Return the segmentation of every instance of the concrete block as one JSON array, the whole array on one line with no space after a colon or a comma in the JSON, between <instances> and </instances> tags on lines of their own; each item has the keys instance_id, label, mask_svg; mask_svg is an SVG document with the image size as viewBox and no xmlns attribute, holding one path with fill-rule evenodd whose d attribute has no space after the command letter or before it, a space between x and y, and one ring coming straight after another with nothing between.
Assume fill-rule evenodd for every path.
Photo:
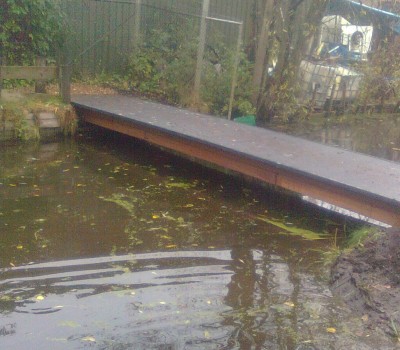
<instances>
[{"instance_id":1,"label":"concrete block","mask_svg":"<svg viewBox=\"0 0 400 350\"><path fill-rule=\"evenodd\" d=\"M59 128L61 127L60 122L58 118L54 113L48 112L42 112L38 114L38 123L40 128Z\"/></svg>"}]
</instances>

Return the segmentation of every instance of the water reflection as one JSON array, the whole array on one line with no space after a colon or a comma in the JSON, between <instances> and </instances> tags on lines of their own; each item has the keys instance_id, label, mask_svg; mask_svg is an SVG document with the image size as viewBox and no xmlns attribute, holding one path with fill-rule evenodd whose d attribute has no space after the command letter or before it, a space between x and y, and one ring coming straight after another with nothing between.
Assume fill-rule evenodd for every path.
<instances>
[{"instance_id":1,"label":"water reflection","mask_svg":"<svg viewBox=\"0 0 400 350\"><path fill-rule=\"evenodd\" d=\"M306 274L301 278L293 276L290 267L278 256L267 257L267 252L248 249L237 250L160 252L154 253L42 263L5 270L0 286L2 296L2 327L11 331L4 332L1 342L5 348L25 348L28 343L34 348L49 348L65 349L84 344L89 339L94 339L100 347L124 349L158 349L162 347L176 349L217 349L294 348L296 344L311 340L309 332L319 333L327 320L319 320L308 325L297 319L305 302L312 298L319 308L318 316L326 306L315 299L325 299L332 303L329 292L326 297L320 290L312 290L313 295L308 295L310 291L300 291L300 281L309 288L316 288L312 277ZM325 345L334 343L335 338L324 340Z\"/></svg>"},{"instance_id":2,"label":"water reflection","mask_svg":"<svg viewBox=\"0 0 400 350\"><path fill-rule=\"evenodd\" d=\"M287 132L293 135L304 137L313 141L321 142L321 143L367 154L397 162L400 162L400 117L397 115L373 115L371 116L350 116L347 121L343 117L337 116L326 120L322 117L300 123L295 123L291 125L269 125L274 129Z\"/></svg>"},{"instance_id":3,"label":"water reflection","mask_svg":"<svg viewBox=\"0 0 400 350\"><path fill-rule=\"evenodd\" d=\"M86 141L79 144L73 142L7 148L0 151L0 349L79 349L89 347L100 349L337 349L361 342L365 349L377 348L364 343L366 331L334 300L321 276L321 252L331 247L330 235L349 223L329 213L313 211L302 201L256 187L250 188L238 179L229 178L170 156L141 144L125 142L115 144L105 137L104 145ZM283 227L305 228L320 239L308 240L301 236L293 236ZM347 327L358 328L359 337L345 332ZM327 327L336 328L338 334L327 333Z\"/></svg>"}]
</instances>

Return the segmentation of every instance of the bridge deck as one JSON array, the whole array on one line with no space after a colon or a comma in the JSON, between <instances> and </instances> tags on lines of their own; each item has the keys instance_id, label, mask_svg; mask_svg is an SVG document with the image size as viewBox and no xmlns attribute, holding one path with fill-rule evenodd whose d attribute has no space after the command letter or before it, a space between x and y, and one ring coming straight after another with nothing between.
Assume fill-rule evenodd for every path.
<instances>
[{"instance_id":1,"label":"bridge deck","mask_svg":"<svg viewBox=\"0 0 400 350\"><path fill-rule=\"evenodd\" d=\"M308 141L273 131L241 124L210 116L152 102L124 96L75 96L72 102L81 117L91 123L126 134L241 173L280 187L327 202L394 226L400 226L400 164L353 152Z\"/></svg>"}]
</instances>

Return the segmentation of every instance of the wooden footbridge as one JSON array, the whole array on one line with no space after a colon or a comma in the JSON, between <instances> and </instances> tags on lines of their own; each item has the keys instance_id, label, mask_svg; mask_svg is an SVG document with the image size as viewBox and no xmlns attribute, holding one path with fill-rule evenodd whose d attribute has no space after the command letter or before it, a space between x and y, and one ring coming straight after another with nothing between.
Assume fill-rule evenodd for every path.
<instances>
[{"instance_id":1,"label":"wooden footbridge","mask_svg":"<svg viewBox=\"0 0 400 350\"><path fill-rule=\"evenodd\" d=\"M249 126L218 118L152 102L124 96L76 96L71 100L79 115L84 121L125 134L206 162L241 173L261 181L344 208L369 218L400 227L400 164L312 142L261 128Z\"/></svg>"}]
</instances>

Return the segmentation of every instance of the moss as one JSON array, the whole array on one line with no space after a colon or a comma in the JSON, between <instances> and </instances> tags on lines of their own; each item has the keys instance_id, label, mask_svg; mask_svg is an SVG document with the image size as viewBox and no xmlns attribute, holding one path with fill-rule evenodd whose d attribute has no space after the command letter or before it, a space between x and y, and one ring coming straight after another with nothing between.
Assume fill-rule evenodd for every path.
<instances>
[{"instance_id":1,"label":"moss","mask_svg":"<svg viewBox=\"0 0 400 350\"><path fill-rule=\"evenodd\" d=\"M61 128L65 135L73 135L77 127L77 118L72 106L63 103L59 97L43 94L31 94L18 99L8 100L0 99L0 123L1 129L5 130L7 126L12 129L12 136L17 139L25 141L28 140L36 140L40 139L39 127L37 122L39 113L44 112L54 113L60 121ZM34 115L31 123L27 118L28 114Z\"/></svg>"}]
</instances>

